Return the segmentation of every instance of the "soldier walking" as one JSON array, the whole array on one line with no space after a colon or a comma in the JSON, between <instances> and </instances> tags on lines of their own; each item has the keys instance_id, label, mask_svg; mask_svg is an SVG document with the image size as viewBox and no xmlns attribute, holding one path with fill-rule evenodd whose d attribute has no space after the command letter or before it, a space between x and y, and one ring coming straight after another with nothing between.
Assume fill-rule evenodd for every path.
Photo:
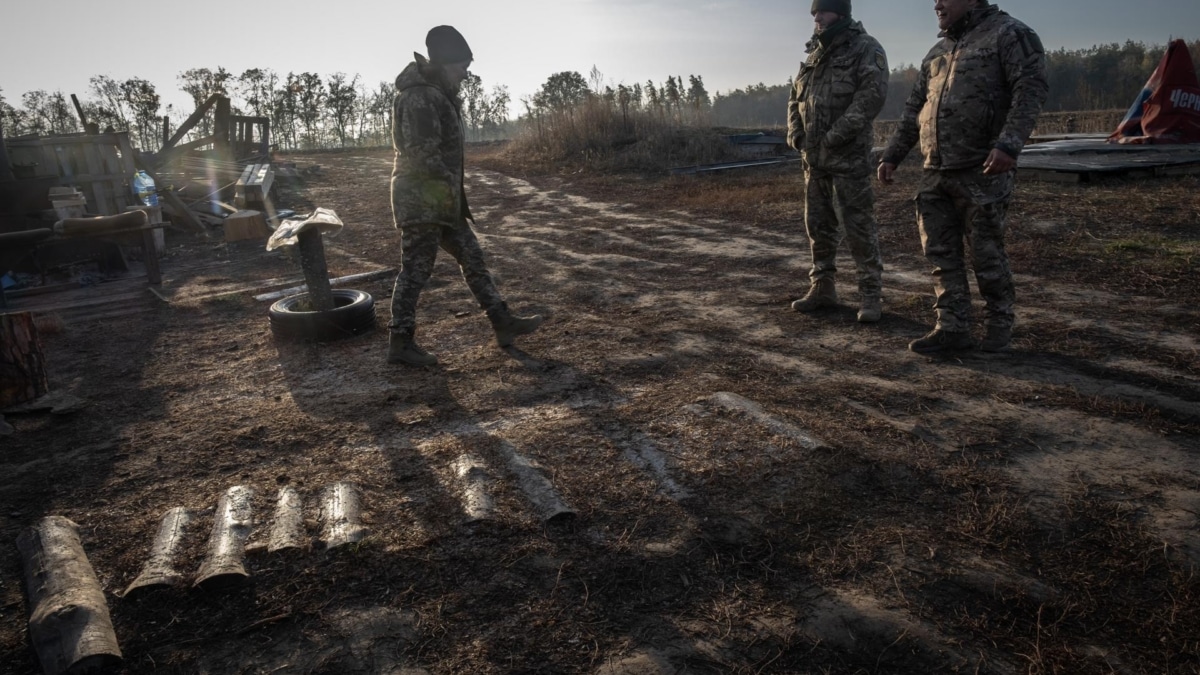
<instances>
[{"instance_id":1,"label":"soldier walking","mask_svg":"<svg viewBox=\"0 0 1200 675\"><path fill-rule=\"evenodd\" d=\"M1014 324L1014 285L1004 244L1005 216L1012 193L1017 159L1032 131L1048 93L1044 50L1037 33L985 0L936 0L934 6L942 37L925 58L900 125L885 150L877 175L882 183L891 185L896 168L919 141L925 165L915 203L924 254L934 268L936 325L930 333L908 345L913 352L924 353L971 348L971 301L964 258L964 239L969 243L975 278L986 305L986 334L980 348L994 352L1008 349Z\"/></svg>"},{"instance_id":2,"label":"soldier walking","mask_svg":"<svg viewBox=\"0 0 1200 675\"><path fill-rule=\"evenodd\" d=\"M467 203L464 187L464 134L461 119L460 86L474 57L464 37L451 26L439 26L427 33L428 60L418 53L396 80L392 127L395 158L391 181L391 196L394 221L402 236L402 266L393 291L388 362L424 366L436 365L438 359L415 344L415 314L419 296L430 277L439 247L450 253L456 260L470 289L491 322L499 345L509 347L517 336L534 332L542 322L542 316L520 317L512 315L487 269L477 237L467 221L474 222Z\"/></svg>"},{"instance_id":3,"label":"soldier walking","mask_svg":"<svg viewBox=\"0 0 1200 675\"><path fill-rule=\"evenodd\" d=\"M812 262L809 293L791 305L796 311L809 312L839 304L835 281L837 251L844 230L856 266L861 304L857 317L859 322L870 323L879 321L881 314L881 280L882 268L877 225L873 214L874 198L869 157L873 140L873 121L885 103L889 72L886 55L879 42L866 33L861 23L851 19L851 0L815 0L811 9L816 31L807 46L809 55L795 79L788 103L788 144L802 154L805 170L805 223L810 243Z\"/></svg>"}]
</instances>

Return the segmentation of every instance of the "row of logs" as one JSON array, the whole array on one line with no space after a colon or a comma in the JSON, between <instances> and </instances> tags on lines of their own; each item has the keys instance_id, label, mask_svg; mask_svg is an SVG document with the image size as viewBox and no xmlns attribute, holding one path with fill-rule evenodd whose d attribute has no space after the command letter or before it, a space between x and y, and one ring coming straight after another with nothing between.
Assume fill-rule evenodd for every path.
<instances>
[{"instance_id":1,"label":"row of logs","mask_svg":"<svg viewBox=\"0 0 1200 675\"><path fill-rule=\"evenodd\" d=\"M70 675L115 667L123 660L103 590L85 553L75 523L61 516L50 516L24 531L17 540L25 572L25 584L30 610L30 638L46 675ZM195 577L194 586L210 591L233 586L249 578L244 562L246 547L254 523L253 490L235 485L219 499L205 557ZM175 564L196 513L178 506L165 513L141 573L122 594L126 598L152 588L183 586L188 580ZM361 501L355 485L339 482L325 489L320 502L321 535L311 542L313 548L333 549L362 541L370 532L361 522ZM286 487L280 491L270 529L267 551L308 548L310 544L304 533L303 499L294 488Z\"/></svg>"}]
</instances>

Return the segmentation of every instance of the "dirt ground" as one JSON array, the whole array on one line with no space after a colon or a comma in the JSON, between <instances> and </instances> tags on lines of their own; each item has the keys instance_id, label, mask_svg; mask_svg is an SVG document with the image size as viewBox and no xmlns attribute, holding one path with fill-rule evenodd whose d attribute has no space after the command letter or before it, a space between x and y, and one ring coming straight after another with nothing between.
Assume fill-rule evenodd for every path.
<instances>
[{"instance_id":1,"label":"dirt ground","mask_svg":"<svg viewBox=\"0 0 1200 675\"><path fill-rule=\"evenodd\" d=\"M384 331L325 345L276 343L257 294L299 279L294 260L253 243L227 244L169 233L161 300L136 282L104 313L59 304L43 336L52 389L82 398L87 406L73 414L5 414L15 432L0 439L0 631L0 673L35 673L15 539L22 529L51 513L73 519L106 593L128 673L1065 673L1200 673L1200 179L1186 177L1063 185L1022 182L1012 210L1010 246L1019 287L1015 351L928 359L905 350L931 324L931 284L912 218L913 169L878 197L885 256L885 317L877 326L855 323L852 263L841 265L843 308L808 317L787 306L806 289L807 256L796 169L697 178L525 175L493 148L472 158L468 179L478 234L512 307L549 317L542 330L501 351L448 256L442 256L420 306L418 339L442 361L428 370L388 366ZM389 152L362 152L289 158L324 170L281 196L282 208L334 208L348 226L326 244L333 276L395 267L401 252L388 207ZM163 513L179 505L199 512L178 567L190 574L199 566L219 495L237 484L254 490L256 513L247 585L221 593L179 588L128 600L120 592L138 575ZM316 500L325 487L341 480L358 484L371 534L361 545L269 555L259 548L281 487L294 487L306 498L308 534L317 534ZM469 519L465 475L483 485L493 509ZM387 322L390 279L355 285L376 297L380 325Z\"/></svg>"}]
</instances>

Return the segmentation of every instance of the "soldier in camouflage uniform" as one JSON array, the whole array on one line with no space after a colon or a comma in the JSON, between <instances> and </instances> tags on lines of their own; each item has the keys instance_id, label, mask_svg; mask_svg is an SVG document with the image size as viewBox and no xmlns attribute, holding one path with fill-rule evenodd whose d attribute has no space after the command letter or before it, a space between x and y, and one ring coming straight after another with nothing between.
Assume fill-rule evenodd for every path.
<instances>
[{"instance_id":1,"label":"soldier in camouflage uniform","mask_svg":"<svg viewBox=\"0 0 1200 675\"><path fill-rule=\"evenodd\" d=\"M1048 93L1044 49L1036 33L985 0L936 0L935 7L942 38L925 58L899 128L889 142L877 172L882 183L890 184L896 167L919 141L924 160L924 170L915 203L925 256L934 266L937 324L932 332L910 344L911 351L923 353L972 348L970 333L971 300L964 258L964 238L969 243L976 280L986 304L986 335L981 347L988 352L1008 349L1014 323L1014 285L1004 245L1005 213L1013 190L1016 161L1030 135Z\"/></svg>"},{"instance_id":2,"label":"soldier in camouflage uniform","mask_svg":"<svg viewBox=\"0 0 1200 675\"><path fill-rule=\"evenodd\" d=\"M788 104L788 145L802 153L805 169L805 220L812 256L809 293L791 305L796 311L809 312L838 304L835 280L837 250L844 232L856 265L861 304L857 319L864 324L880 320L882 264L873 209L874 200L869 156L873 139L873 122L886 100L889 70L885 53L879 42L866 33L861 23L851 20L851 0L815 0L812 9L817 31L808 45L809 55L794 82Z\"/></svg>"},{"instance_id":3,"label":"soldier in camouflage uniform","mask_svg":"<svg viewBox=\"0 0 1200 675\"><path fill-rule=\"evenodd\" d=\"M402 236L402 266L393 291L388 362L433 366L438 360L414 343L416 308L420 293L430 278L439 246L451 254L460 266L464 279L493 325L499 346L508 347L517 336L535 331L542 321L541 316L519 317L512 315L488 272L478 240L467 220L473 221L466 200L463 177L464 140L459 89L474 56L463 37L451 26L438 26L427 35L428 60L420 55L396 79L392 132L395 156L391 182L391 195L394 221Z\"/></svg>"}]
</instances>

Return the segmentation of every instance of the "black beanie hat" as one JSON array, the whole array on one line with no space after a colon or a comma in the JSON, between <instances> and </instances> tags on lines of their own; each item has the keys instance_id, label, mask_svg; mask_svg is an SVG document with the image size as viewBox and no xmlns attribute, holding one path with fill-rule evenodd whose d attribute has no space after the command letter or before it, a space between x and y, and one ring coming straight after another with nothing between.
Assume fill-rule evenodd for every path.
<instances>
[{"instance_id":1,"label":"black beanie hat","mask_svg":"<svg viewBox=\"0 0 1200 675\"><path fill-rule=\"evenodd\" d=\"M472 52L462 35L454 27L442 25L431 29L427 35L426 42L429 59L432 63L442 65L471 61L473 60Z\"/></svg>"},{"instance_id":2,"label":"black beanie hat","mask_svg":"<svg viewBox=\"0 0 1200 675\"><path fill-rule=\"evenodd\" d=\"M845 17L851 17L851 0L814 0L812 8L812 14L821 11L833 12Z\"/></svg>"}]
</instances>

